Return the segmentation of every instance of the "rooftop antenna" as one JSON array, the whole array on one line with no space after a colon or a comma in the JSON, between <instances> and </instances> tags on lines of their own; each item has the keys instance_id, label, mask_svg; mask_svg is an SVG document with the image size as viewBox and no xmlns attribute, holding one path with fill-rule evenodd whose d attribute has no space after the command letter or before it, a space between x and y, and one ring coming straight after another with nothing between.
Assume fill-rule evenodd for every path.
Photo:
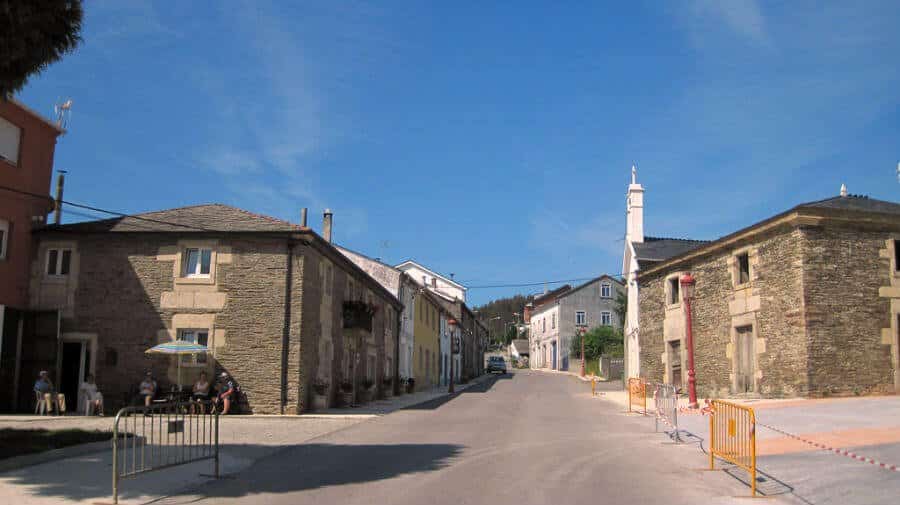
<instances>
[{"instance_id":1,"label":"rooftop antenna","mask_svg":"<svg viewBox=\"0 0 900 505\"><path fill-rule=\"evenodd\" d=\"M67 129L69 121L71 117L71 109L73 101L70 97L64 101L60 100L58 102L54 107L54 115L56 119L55 123L58 128L63 129Z\"/></svg>"}]
</instances>

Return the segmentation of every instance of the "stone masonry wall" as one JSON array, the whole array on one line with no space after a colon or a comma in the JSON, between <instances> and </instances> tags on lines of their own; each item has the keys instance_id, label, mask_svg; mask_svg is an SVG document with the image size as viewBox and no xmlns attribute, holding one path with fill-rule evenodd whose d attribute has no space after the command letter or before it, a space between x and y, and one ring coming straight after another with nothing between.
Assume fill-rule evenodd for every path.
<instances>
[{"instance_id":1,"label":"stone masonry wall","mask_svg":"<svg viewBox=\"0 0 900 505\"><path fill-rule=\"evenodd\" d=\"M891 328L890 299L879 297L879 288L890 284L891 259L879 255L890 235L886 233L834 227L809 227L804 230L805 239L803 275L806 291L807 319L809 327L809 355L808 362L810 393L814 395L845 394L859 394L894 391L890 341L882 342L882 328Z\"/></svg>"},{"instance_id":2,"label":"stone masonry wall","mask_svg":"<svg viewBox=\"0 0 900 505\"><path fill-rule=\"evenodd\" d=\"M737 245L734 249L752 247L756 258L751 288L759 295L760 303L758 310L735 315L731 304L736 296L731 273L733 250L725 251L692 264L640 278L640 355L642 376L651 381L663 381L667 377L663 354L667 351L663 338L663 324L666 312L665 293L666 276L676 272L691 272L696 281L695 298L693 302L693 327L697 389L700 396L728 396L733 388L733 329L736 321L747 319L754 321L756 332L755 350L757 391L766 395L795 394L804 390L806 357L804 331L801 317L799 231L791 230L761 237L754 243ZM681 350L686 353L686 343L682 341ZM683 369L685 380L688 371Z\"/></svg>"}]
</instances>

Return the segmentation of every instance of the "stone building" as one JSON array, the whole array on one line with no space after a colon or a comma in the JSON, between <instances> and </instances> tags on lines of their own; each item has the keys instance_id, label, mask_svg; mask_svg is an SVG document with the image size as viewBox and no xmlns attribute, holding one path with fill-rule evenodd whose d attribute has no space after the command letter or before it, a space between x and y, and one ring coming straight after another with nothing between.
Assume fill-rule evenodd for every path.
<instances>
[{"instance_id":1,"label":"stone building","mask_svg":"<svg viewBox=\"0 0 900 505\"><path fill-rule=\"evenodd\" d=\"M700 396L756 395L767 396L818 396L897 392L900 388L898 332L900 325L900 204L847 194L843 187L841 196L803 204L714 241L697 245L666 259L641 266L638 278L640 284L639 339L640 375L652 381L686 384L685 310L678 279L689 272L696 280L692 314L697 389Z\"/></svg>"},{"instance_id":2,"label":"stone building","mask_svg":"<svg viewBox=\"0 0 900 505\"><path fill-rule=\"evenodd\" d=\"M110 409L127 403L144 370L152 368L163 388L176 383L176 361L169 357L147 357L143 351L157 344L175 339L190 340L210 347L210 356L183 357L181 384L191 384L200 371L230 373L242 390L241 410L254 413L295 414L309 409L313 383L326 383L329 404L337 398L340 381L363 382L366 378L374 382L377 394L383 394L382 378L396 376L396 338L402 306L398 299L331 245L331 214L326 212L322 238L307 227L223 205L212 204L145 213L129 217L48 227L36 234L36 253L31 270L30 306L34 309L57 309L61 312L59 345L49 345L43 362L32 363L30 367L64 370L80 363L95 375ZM70 266L65 273L58 268L59 257L69 256Z\"/></svg>"},{"instance_id":3,"label":"stone building","mask_svg":"<svg viewBox=\"0 0 900 505\"><path fill-rule=\"evenodd\" d=\"M580 329L588 330L600 326L609 326L621 329L621 322L616 310L617 297L623 292L623 283L608 275L602 275L573 288L566 285L536 300L529 310L530 332L534 336L533 344L539 351L531 356L531 366L535 368L547 368L559 370L570 370L570 366L576 359L580 364L580 357L570 357L571 340Z\"/></svg>"}]
</instances>

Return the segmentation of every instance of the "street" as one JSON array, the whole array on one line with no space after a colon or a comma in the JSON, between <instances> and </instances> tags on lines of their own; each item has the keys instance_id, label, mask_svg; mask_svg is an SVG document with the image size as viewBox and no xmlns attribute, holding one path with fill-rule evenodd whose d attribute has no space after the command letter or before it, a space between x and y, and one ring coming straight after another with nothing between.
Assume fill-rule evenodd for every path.
<instances>
[{"instance_id":1,"label":"street","mask_svg":"<svg viewBox=\"0 0 900 505\"><path fill-rule=\"evenodd\" d=\"M262 460L242 472L178 497L169 497L164 503L183 503L204 499L217 503L364 503L427 504L492 503L542 504L554 502L581 503L727 503L748 493L748 488L725 473L701 471L707 461L695 445L673 446L662 434L654 434L649 420L623 415L618 405L590 398L589 387L570 376L522 371L485 381L450 399L442 398L322 436L301 445L290 446Z\"/></svg>"}]
</instances>

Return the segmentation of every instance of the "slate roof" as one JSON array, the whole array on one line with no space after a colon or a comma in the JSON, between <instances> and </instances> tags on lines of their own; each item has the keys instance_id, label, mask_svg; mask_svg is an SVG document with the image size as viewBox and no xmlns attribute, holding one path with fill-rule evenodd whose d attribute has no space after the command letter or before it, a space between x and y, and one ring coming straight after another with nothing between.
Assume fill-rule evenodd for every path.
<instances>
[{"instance_id":1,"label":"slate roof","mask_svg":"<svg viewBox=\"0 0 900 505\"><path fill-rule=\"evenodd\" d=\"M667 259L681 254L696 248L709 242L702 240L694 240L677 238L645 237L644 242L634 242L633 245L637 259L639 262L652 262L663 261Z\"/></svg>"},{"instance_id":2,"label":"slate roof","mask_svg":"<svg viewBox=\"0 0 900 505\"><path fill-rule=\"evenodd\" d=\"M250 212L236 207L216 203L199 205L142 213L131 216L53 226L48 226L47 230L53 230L94 233L117 232L176 232L180 233L203 232L297 232L307 229L280 219Z\"/></svg>"},{"instance_id":3,"label":"slate roof","mask_svg":"<svg viewBox=\"0 0 900 505\"><path fill-rule=\"evenodd\" d=\"M870 212L887 214L900 215L900 204L892 202L870 198L864 195L849 195L845 197L838 196L818 201L801 204L796 208L820 208L840 210Z\"/></svg>"}]
</instances>

